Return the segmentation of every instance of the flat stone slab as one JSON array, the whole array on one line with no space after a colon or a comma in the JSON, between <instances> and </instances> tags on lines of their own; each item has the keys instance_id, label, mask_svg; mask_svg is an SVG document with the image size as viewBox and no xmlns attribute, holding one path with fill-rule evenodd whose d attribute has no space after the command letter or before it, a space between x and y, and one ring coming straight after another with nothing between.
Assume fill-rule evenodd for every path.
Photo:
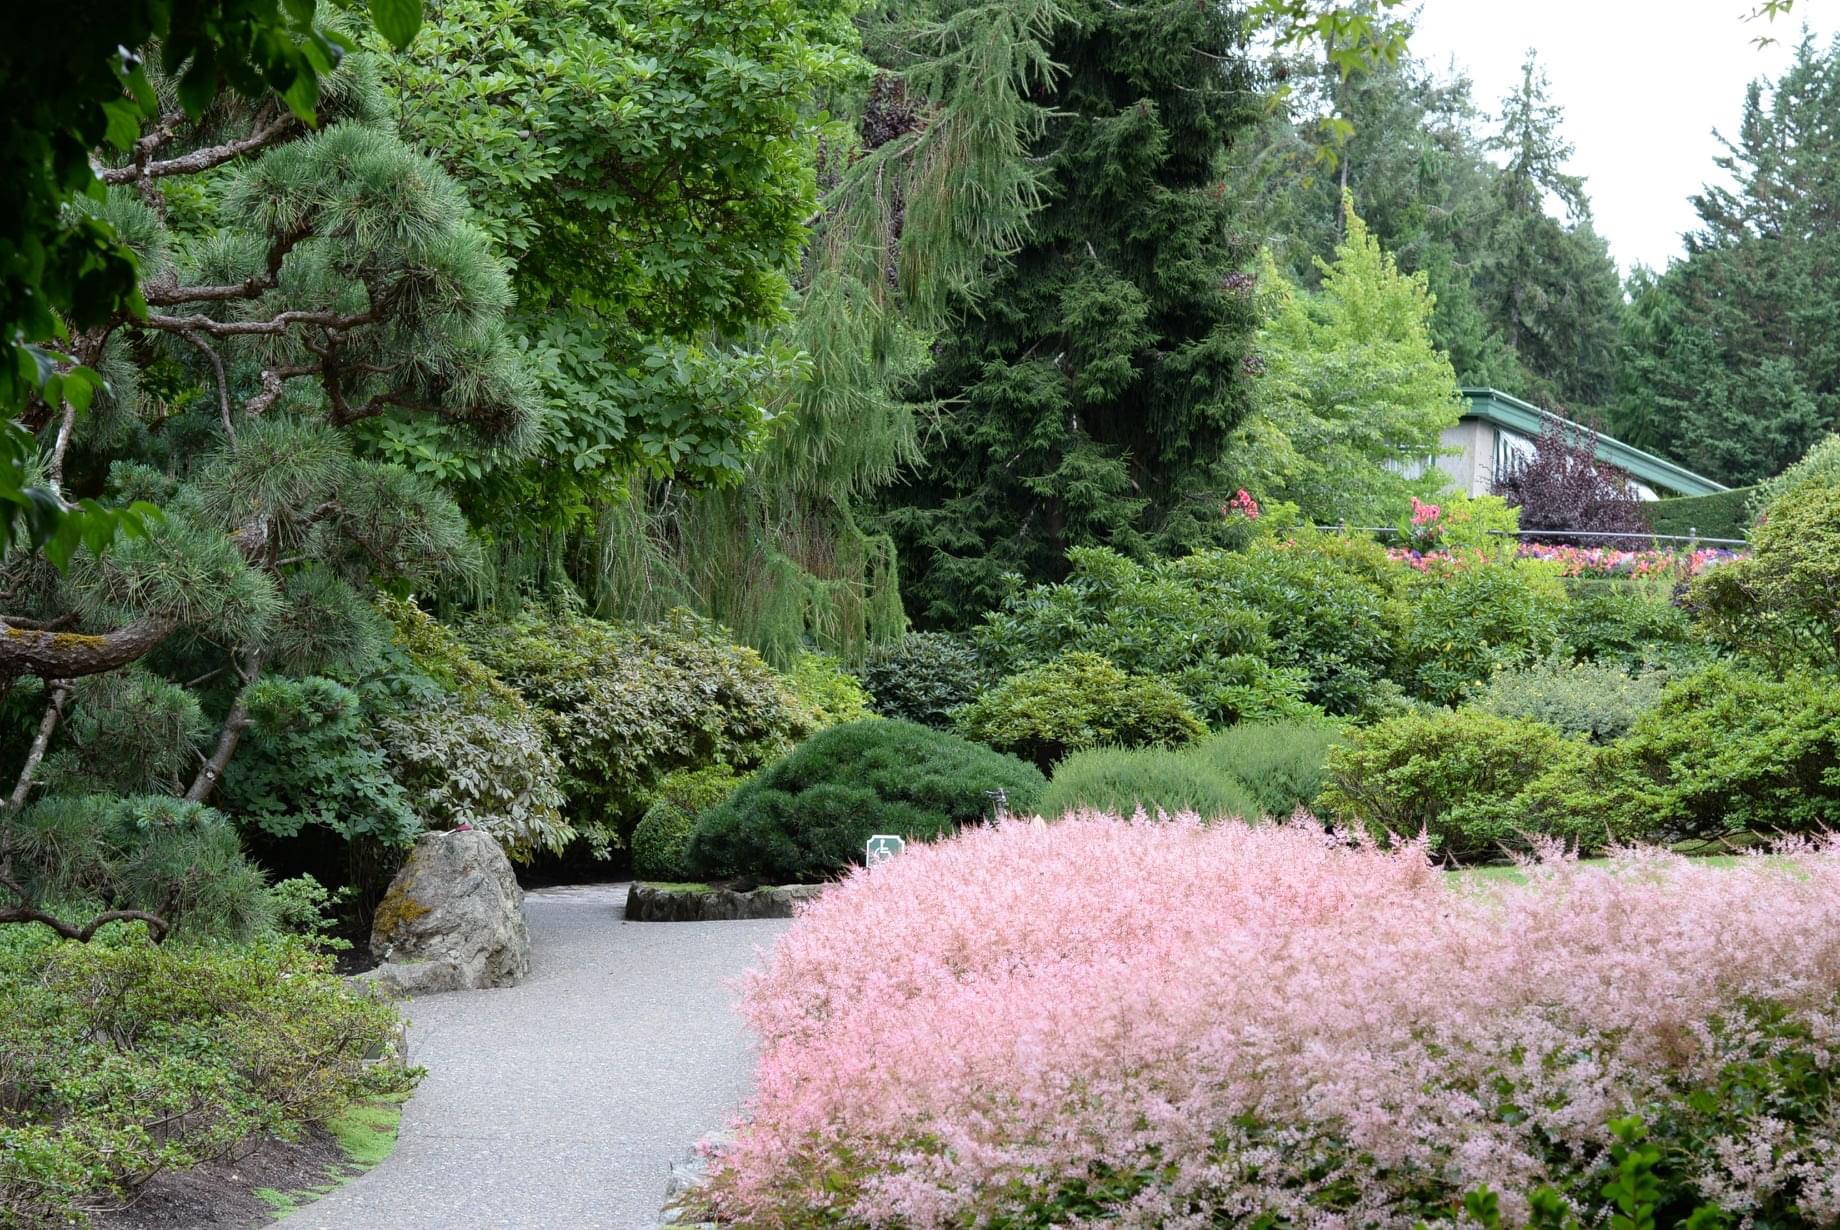
<instances>
[{"instance_id":1,"label":"flat stone slab","mask_svg":"<svg viewBox=\"0 0 1840 1230\"><path fill-rule=\"evenodd\" d=\"M628 890L624 916L627 921L646 922L697 922L792 918L796 902L814 899L824 889L823 885L766 886L745 892L710 886L659 885L634 882Z\"/></svg>"}]
</instances>

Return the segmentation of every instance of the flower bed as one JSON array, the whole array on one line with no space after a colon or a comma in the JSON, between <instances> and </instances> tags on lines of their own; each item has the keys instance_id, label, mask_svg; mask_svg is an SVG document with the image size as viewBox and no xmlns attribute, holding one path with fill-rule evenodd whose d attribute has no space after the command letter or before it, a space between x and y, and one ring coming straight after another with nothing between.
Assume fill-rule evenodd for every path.
<instances>
[{"instance_id":1,"label":"flower bed","mask_svg":"<svg viewBox=\"0 0 1840 1230\"><path fill-rule=\"evenodd\" d=\"M1693 577L1718 564L1741 558L1745 553L1722 549L1705 548L1689 552L1654 550L1633 551L1526 542L1518 544L1517 557L1557 563L1562 576L1607 577ZM1388 548L1389 557L1425 573L1442 566L1460 568L1471 563L1488 562L1485 552L1471 552Z\"/></svg>"},{"instance_id":2,"label":"flower bed","mask_svg":"<svg viewBox=\"0 0 1840 1230\"><path fill-rule=\"evenodd\" d=\"M1653 851L1624 853L1604 868L1557 860L1528 869L1527 884L1454 885L1413 845L1387 852L1325 836L1317 826L1129 822L1090 815L1040 829L1017 823L978 828L849 877L805 910L746 988L745 1010L763 1045L750 1121L717 1166L708 1193L718 1215L744 1225L884 1227L1251 1224L1398 1227L1454 1216L1464 1193L1491 1186L1509 1222L1526 1218L1529 1196L1547 1186L1594 1224L1603 1218L1613 1119L1637 1111L1662 1147L1658 1199L1712 1204L1786 1225L1831 1225L1840 1215L1840 1144L1830 1134L1840 1047L1840 843L1714 869Z\"/></svg>"}]
</instances>

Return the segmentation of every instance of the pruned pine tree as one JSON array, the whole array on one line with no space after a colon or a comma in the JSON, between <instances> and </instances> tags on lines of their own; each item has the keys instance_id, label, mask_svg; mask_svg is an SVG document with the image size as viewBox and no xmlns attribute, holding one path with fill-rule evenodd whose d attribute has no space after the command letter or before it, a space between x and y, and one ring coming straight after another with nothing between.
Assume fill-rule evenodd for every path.
<instances>
[{"instance_id":1,"label":"pruned pine tree","mask_svg":"<svg viewBox=\"0 0 1840 1230\"><path fill-rule=\"evenodd\" d=\"M411 588L475 568L478 554L457 506L428 479L374 459L368 441L389 422L427 416L467 432L484 450L526 451L543 428L531 381L504 330L508 275L450 177L398 139L385 115L373 65L356 55L324 82L317 131L275 106L225 99L191 122L158 80L167 110L144 128L129 157L102 170L109 196L98 207L136 252L147 316L120 313L72 338L75 357L105 374L109 387L84 416L68 403L35 416L47 482L72 495L100 492L158 502L165 516L147 535L56 573L40 554L16 551L0 563L0 690L41 703L43 712L0 807L0 920L34 920L86 939L97 924L66 922L52 904L77 900L106 907L100 918L150 915L160 933L181 914L203 910L232 925L255 906L260 878L242 859L234 830L208 804L252 719L250 697L266 677L364 671L389 637L366 594L378 582Z\"/></svg>"}]
</instances>

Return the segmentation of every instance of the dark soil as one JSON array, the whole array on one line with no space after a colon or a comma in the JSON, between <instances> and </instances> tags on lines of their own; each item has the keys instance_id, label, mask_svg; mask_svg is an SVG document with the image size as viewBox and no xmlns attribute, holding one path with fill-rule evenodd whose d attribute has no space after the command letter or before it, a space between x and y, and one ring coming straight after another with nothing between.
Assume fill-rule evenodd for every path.
<instances>
[{"instance_id":1,"label":"dark soil","mask_svg":"<svg viewBox=\"0 0 1840 1230\"><path fill-rule=\"evenodd\" d=\"M343 1152L328 1132L310 1127L298 1143L267 1139L242 1156L218 1160L187 1170L159 1174L143 1186L134 1202L125 1208L93 1215L95 1230L248 1230L269 1224L275 1217L275 1208L254 1193L262 1188L291 1194L334 1183L349 1170Z\"/></svg>"}]
</instances>

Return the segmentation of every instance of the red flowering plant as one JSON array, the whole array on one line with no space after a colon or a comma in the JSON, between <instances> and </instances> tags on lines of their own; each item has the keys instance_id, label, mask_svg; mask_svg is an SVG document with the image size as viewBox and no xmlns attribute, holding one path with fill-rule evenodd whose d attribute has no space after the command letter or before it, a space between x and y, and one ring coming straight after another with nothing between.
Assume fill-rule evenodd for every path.
<instances>
[{"instance_id":1,"label":"red flowering plant","mask_svg":"<svg viewBox=\"0 0 1840 1230\"><path fill-rule=\"evenodd\" d=\"M1436 550L1442 541L1446 527L1442 506L1421 501L1416 495L1411 500L1411 509L1409 517L1400 527L1400 540L1407 550L1421 554Z\"/></svg>"},{"instance_id":2,"label":"red flowering plant","mask_svg":"<svg viewBox=\"0 0 1840 1230\"><path fill-rule=\"evenodd\" d=\"M1257 520L1262 513L1257 501L1242 486L1236 493L1221 509L1222 515L1229 518L1240 516L1248 520Z\"/></svg>"}]
</instances>

